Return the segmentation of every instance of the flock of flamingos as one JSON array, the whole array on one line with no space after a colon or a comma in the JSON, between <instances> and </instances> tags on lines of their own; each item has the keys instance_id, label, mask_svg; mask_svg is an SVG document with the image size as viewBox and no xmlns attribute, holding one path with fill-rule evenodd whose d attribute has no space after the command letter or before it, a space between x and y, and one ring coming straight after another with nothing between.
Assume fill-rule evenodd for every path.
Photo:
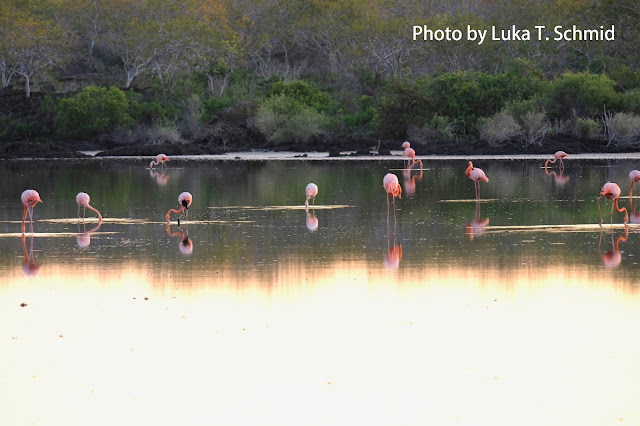
<instances>
[{"instance_id":1,"label":"flock of flamingos","mask_svg":"<svg viewBox=\"0 0 640 426\"><path fill-rule=\"evenodd\" d=\"M618 205L618 199L621 193L621 189L616 183L608 182L603 186L597 199L598 206L600 210L599 200L603 197L612 200L611 221L613 220L613 209L625 213L624 223L627 224L629 217L627 209ZM31 227L33 233L33 208L42 201L38 192L32 189L26 189L21 196L21 200L24 206L24 213L22 221L22 233L25 234L25 223L28 214ZM401 196L402 190L396 175L388 172L383 179L383 187L387 195L387 205L389 209L389 196L392 197L393 205L395 210L395 198ZM170 209L165 216L166 222L169 223L171 213L179 214L178 219L178 226L183 215L188 220L188 211L193 199L192 195L188 192L183 192L178 196L179 209ZM474 167L470 160L465 175L474 181L476 200L480 198L480 182L489 182L488 178L482 169ZM102 216L99 211L90 205L90 196L84 192L79 192L75 198L78 205L78 218L80 218L80 209L83 208L82 219L85 217L86 207L92 210L98 215L99 223L102 223ZM415 159L415 151L410 146L410 142L405 142L401 145L404 149L405 167L410 170L418 163L422 169L422 162ZM309 182L305 189L306 199L304 208L308 211L310 201L314 200L318 192L318 185ZM545 170L549 163L559 162L560 172L564 170L563 159L569 156L563 151L557 151L552 159L546 160L545 165ZM632 170L629 175L631 182L628 195L631 197L634 184L640 181L640 170ZM164 169L165 163L170 158L164 154L158 154L155 160L150 162L150 167L161 165ZM600 225L602 225L602 214L600 214Z\"/></svg>"}]
</instances>

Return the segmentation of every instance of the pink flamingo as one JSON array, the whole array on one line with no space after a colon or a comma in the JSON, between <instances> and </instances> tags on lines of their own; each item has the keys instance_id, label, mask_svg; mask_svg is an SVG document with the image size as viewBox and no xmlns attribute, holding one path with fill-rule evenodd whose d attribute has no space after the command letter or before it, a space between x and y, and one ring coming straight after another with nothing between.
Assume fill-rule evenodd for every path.
<instances>
[{"instance_id":1,"label":"pink flamingo","mask_svg":"<svg viewBox=\"0 0 640 426\"><path fill-rule=\"evenodd\" d=\"M415 160L415 150L411 148L406 148L403 154L403 156L408 157L407 161L406 168L411 169L415 164L420 163L420 168L424 167L423 166L421 160Z\"/></svg>"},{"instance_id":2,"label":"pink flamingo","mask_svg":"<svg viewBox=\"0 0 640 426\"><path fill-rule=\"evenodd\" d=\"M168 211L165 218L168 223L170 220L170 213L181 213L185 212L185 219L188 220L188 209L192 202L192 195L188 192L183 192L178 196L178 201L181 206L179 210L171 209ZM180 223L180 215L178 218L178 226Z\"/></svg>"},{"instance_id":3,"label":"pink flamingo","mask_svg":"<svg viewBox=\"0 0 640 426\"><path fill-rule=\"evenodd\" d=\"M389 173L384 176L383 181L383 186L387 194L387 205L389 210L389 195L391 195L393 199L394 212L395 214L395 198L397 197L401 198L402 190L397 177L395 174Z\"/></svg>"},{"instance_id":4,"label":"pink flamingo","mask_svg":"<svg viewBox=\"0 0 640 426\"><path fill-rule=\"evenodd\" d=\"M545 162L545 169L546 169L549 163L555 163L557 159L558 160L559 160L560 169L561 173L564 169L563 157L564 158L568 157L567 153L563 151L557 151L554 155L554 159L550 159Z\"/></svg>"},{"instance_id":5,"label":"pink flamingo","mask_svg":"<svg viewBox=\"0 0 640 426\"><path fill-rule=\"evenodd\" d=\"M308 210L310 200L313 200L313 205L315 205L315 203L314 199L318 193L318 187L317 185L313 183L309 183L306 187L305 192L306 194L305 209Z\"/></svg>"},{"instance_id":6,"label":"pink flamingo","mask_svg":"<svg viewBox=\"0 0 640 426\"><path fill-rule=\"evenodd\" d=\"M627 209L623 207L621 209L618 205L618 199L621 192L620 187L616 184L611 182L607 182L603 187L597 200L598 207L600 215L600 224L602 227L602 221L603 221L599 203L600 198L604 197L613 201L612 205L611 216L611 224L612 222L613 210L615 206L616 211L625 213L624 223L626 224L628 221L628 213Z\"/></svg>"},{"instance_id":7,"label":"pink flamingo","mask_svg":"<svg viewBox=\"0 0 640 426\"><path fill-rule=\"evenodd\" d=\"M163 168L166 167L165 164L165 162L170 160L169 157L164 154L158 154L155 161L152 160L150 164L150 168L153 168L154 164L155 165L161 164Z\"/></svg>"},{"instance_id":8,"label":"pink flamingo","mask_svg":"<svg viewBox=\"0 0 640 426\"><path fill-rule=\"evenodd\" d=\"M480 182L482 181L489 182L489 180L482 169L477 168L473 167L473 163L469 160L468 166L465 173L470 179L474 181L475 187L476 199L479 200L480 192Z\"/></svg>"},{"instance_id":9,"label":"pink flamingo","mask_svg":"<svg viewBox=\"0 0 640 426\"><path fill-rule=\"evenodd\" d=\"M94 211L98 216L100 222L102 222L102 217L99 211L93 207L89 205L90 200L90 196L84 192L79 192L76 197L76 201L78 205L78 218L80 218L80 208L83 207L83 213L82 218L84 221L86 211L86 207Z\"/></svg>"},{"instance_id":10,"label":"pink flamingo","mask_svg":"<svg viewBox=\"0 0 640 426\"><path fill-rule=\"evenodd\" d=\"M43 203L37 191L30 189L26 189L21 195L21 200L24 206L24 213L22 221L22 233L25 234L25 222L28 213L30 219L30 223L31 231L33 230L33 208L38 202Z\"/></svg>"}]
</instances>

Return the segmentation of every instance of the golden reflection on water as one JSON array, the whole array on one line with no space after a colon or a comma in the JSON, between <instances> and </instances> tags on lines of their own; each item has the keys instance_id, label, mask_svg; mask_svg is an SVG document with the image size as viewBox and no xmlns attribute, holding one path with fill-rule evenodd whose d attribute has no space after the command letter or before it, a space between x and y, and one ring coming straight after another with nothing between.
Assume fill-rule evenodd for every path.
<instances>
[{"instance_id":1,"label":"golden reflection on water","mask_svg":"<svg viewBox=\"0 0 640 426\"><path fill-rule=\"evenodd\" d=\"M9 425L339 425L603 425L640 423L640 345L634 325L640 324L640 297L633 287L619 284L602 267L563 269L535 265L509 270L453 267L427 268L419 274L385 270L383 254L378 265L356 259L315 268L295 258L281 261L269 276L225 264L215 271L203 267L181 270L158 269L131 261L116 269L88 261L81 266L47 264L37 277L24 277L20 268L9 272L0 285L0 351L3 361L0 367L0 424Z\"/></svg>"}]
</instances>

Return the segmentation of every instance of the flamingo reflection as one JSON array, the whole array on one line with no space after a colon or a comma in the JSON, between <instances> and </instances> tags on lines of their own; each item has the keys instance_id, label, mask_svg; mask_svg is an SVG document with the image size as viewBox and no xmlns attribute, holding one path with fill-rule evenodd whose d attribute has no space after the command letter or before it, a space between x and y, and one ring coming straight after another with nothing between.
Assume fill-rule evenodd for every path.
<instances>
[{"instance_id":1,"label":"flamingo reflection","mask_svg":"<svg viewBox=\"0 0 640 426\"><path fill-rule=\"evenodd\" d=\"M545 166L545 174L548 176L552 176L554 179L556 186L562 186L569 182L570 178L568 175L564 175L562 169L558 175L555 171L549 171Z\"/></svg>"},{"instance_id":2,"label":"flamingo reflection","mask_svg":"<svg viewBox=\"0 0 640 426\"><path fill-rule=\"evenodd\" d=\"M33 233L30 237L30 243L29 250L27 250L26 241L26 237L24 233L22 235L22 244L24 256L25 258L23 266L23 272L25 276L33 276L37 275L41 266L36 262L33 252Z\"/></svg>"},{"instance_id":3,"label":"flamingo reflection","mask_svg":"<svg viewBox=\"0 0 640 426\"><path fill-rule=\"evenodd\" d=\"M421 168L419 174L413 174L410 168L403 171L404 182L404 186L406 193L409 197L414 197L416 190L416 182L422 179L424 171Z\"/></svg>"},{"instance_id":4,"label":"flamingo reflection","mask_svg":"<svg viewBox=\"0 0 640 426\"><path fill-rule=\"evenodd\" d=\"M171 237L179 237L180 241L179 245L179 249L182 254L189 255L193 252L193 243L189 236L188 229L188 225L186 225L184 231L180 226L176 232L172 232L168 222L165 227L167 234Z\"/></svg>"},{"instance_id":5,"label":"flamingo reflection","mask_svg":"<svg viewBox=\"0 0 640 426\"><path fill-rule=\"evenodd\" d=\"M394 271L398 269L402 256L402 247L400 244L396 244L396 234L395 225L393 233L391 238L390 226L387 220L387 251L385 255L385 267L389 270Z\"/></svg>"},{"instance_id":6,"label":"flamingo reflection","mask_svg":"<svg viewBox=\"0 0 640 426\"><path fill-rule=\"evenodd\" d=\"M617 268L621 264L622 256L619 247L619 243L627 241L628 235L628 226L629 225L625 224L624 229L624 235L618 235L614 241L613 228L611 232L612 249L604 253L601 253L601 245L603 232L601 228L600 237L598 247L598 253L601 255L604 266L608 268Z\"/></svg>"},{"instance_id":7,"label":"flamingo reflection","mask_svg":"<svg viewBox=\"0 0 640 426\"><path fill-rule=\"evenodd\" d=\"M170 176L166 175L163 170L163 172L157 172L153 169L150 169L150 175L151 177L156 179L156 183L161 186L163 186L167 184L170 178Z\"/></svg>"},{"instance_id":8,"label":"flamingo reflection","mask_svg":"<svg viewBox=\"0 0 640 426\"><path fill-rule=\"evenodd\" d=\"M76 236L77 240L77 245L81 248L86 248L90 246L91 238L91 234L97 231L102 225L102 221L99 221L97 225L93 228L87 231L86 226L84 222L78 224L78 235ZM83 226L81 231L80 226Z\"/></svg>"},{"instance_id":9,"label":"flamingo reflection","mask_svg":"<svg viewBox=\"0 0 640 426\"><path fill-rule=\"evenodd\" d=\"M481 218L480 209L480 203L478 199L476 202L475 215L475 219L468 223L466 229L466 233L471 241L476 237L482 236L484 234L489 223L489 218Z\"/></svg>"},{"instance_id":10,"label":"flamingo reflection","mask_svg":"<svg viewBox=\"0 0 640 426\"><path fill-rule=\"evenodd\" d=\"M317 218L314 213L311 212L307 210L306 213L306 226L309 231L312 232L316 231L318 227L319 223Z\"/></svg>"}]
</instances>

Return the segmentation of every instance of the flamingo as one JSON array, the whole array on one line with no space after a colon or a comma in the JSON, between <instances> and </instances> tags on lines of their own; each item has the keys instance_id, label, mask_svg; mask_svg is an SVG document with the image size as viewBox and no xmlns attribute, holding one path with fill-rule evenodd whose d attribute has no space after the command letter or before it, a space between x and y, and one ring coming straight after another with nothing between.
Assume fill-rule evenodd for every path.
<instances>
[{"instance_id":1,"label":"flamingo","mask_svg":"<svg viewBox=\"0 0 640 426\"><path fill-rule=\"evenodd\" d=\"M383 179L383 186L387 194L387 206L389 211L389 195L391 195L393 199L394 213L395 215L395 198L397 197L401 198L402 190L396 175L391 173L387 173Z\"/></svg>"},{"instance_id":2,"label":"flamingo","mask_svg":"<svg viewBox=\"0 0 640 426\"><path fill-rule=\"evenodd\" d=\"M84 221L86 209L87 207L97 213L100 222L102 222L102 217L99 211L93 207L89 204L90 200L90 196L84 192L79 192L76 197L76 201L78 205L78 219L80 216L80 208L83 207L83 213L82 218Z\"/></svg>"},{"instance_id":3,"label":"flamingo","mask_svg":"<svg viewBox=\"0 0 640 426\"><path fill-rule=\"evenodd\" d=\"M476 199L479 200L480 188L480 182L482 181L489 182L489 180L482 169L477 168L473 167L473 163L469 160L468 166L465 173L471 179L475 182Z\"/></svg>"},{"instance_id":4,"label":"flamingo","mask_svg":"<svg viewBox=\"0 0 640 426\"><path fill-rule=\"evenodd\" d=\"M28 213L30 219L30 223L31 231L33 230L33 208L38 202L43 203L37 191L30 189L26 189L21 195L21 200L24 206L24 213L22 223L22 233L25 234L25 222Z\"/></svg>"},{"instance_id":5,"label":"flamingo","mask_svg":"<svg viewBox=\"0 0 640 426\"><path fill-rule=\"evenodd\" d=\"M87 231L85 226L83 222L84 231L80 233L80 223L78 223L78 228L79 232L77 236L76 235L77 241L77 245L81 248L86 248L90 246L91 240L91 234L95 232L102 226L102 222L100 220L97 225L93 228Z\"/></svg>"},{"instance_id":6,"label":"flamingo","mask_svg":"<svg viewBox=\"0 0 640 426\"><path fill-rule=\"evenodd\" d=\"M421 160L415 160L415 150L411 148L406 148L403 154L403 156L408 157L407 161L406 168L411 169L416 163L420 163L420 168L424 167L423 166Z\"/></svg>"},{"instance_id":7,"label":"flamingo","mask_svg":"<svg viewBox=\"0 0 640 426\"><path fill-rule=\"evenodd\" d=\"M23 266L23 272L25 276L34 276L38 274L40 266L35 260L33 249L33 235L31 235L30 240L30 247L28 251L26 244L26 237L24 233L22 235L22 243L25 260Z\"/></svg>"},{"instance_id":8,"label":"flamingo","mask_svg":"<svg viewBox=\"0 0 640 426\"><path fill-rule=\"evenodd\" d=\"M306 187L305 192L306 194L305 209L308 210L310 200L313 200L313 205L315 205L314 197L318 194L318 187L317 185L313 183L309 183Z\"/></svg>"},{"instance_id":9,"label":"flamingo","mask_svg":"<svg viewBox=\"0 0 640 426\"><path fill-rule=\"evenodd\" d=\"M628 213L627 209L623 207L621 209L618 205L618 199L621 192L620 187L616 184L611 182L607 182L603 187L597 200L598 207L600 214L600 224L602 227L602 214L600 208L599 202L600 198L604 197L613 201L612 205L611 216L611 224L612 222L613 210L615 206L616 211L621 212L625 212L624 224L627 224L628 220Z\"/></svg>"},{"instance_id":10,"label":"flamingo","mask_svg":"<svg viewBox=\"0 0 640 426\"><path fill-rule=\"evenodd\" d=\"M155 164L156 166L160 164L162 165L162 168L166 167L165 162L170 160L169 157L164 154L158 154L155 161L152 160L150 163L150 168L154 168L153 167Z\"/></svg>"},{"instance_id":11,"label":"flamingo","mask_svg":"<svg viewBox=\"0 0 640 426\"><path fill-rule=\"evenodd\" d=\"M183 192L178 196L178 201L181 206L179 210L170 209L165 216L166 221L169 222L170 220L170 213L181 213L185 212L185 219L188 219L188 209L192 202L192 195L188 192ZM178 218L178 226L180 223L180 215ZM186 208L186 213L185 211Z\"/></svg>"},{"instance_id":12,"label":"flamingo","mask_svg":"<svg viewBox=\"0 0 640 426\"><path fill-rule=\"evenodd\" d=\"M619 242L626 242L628 237L628 225L624 225L624 231L625 231L624 235L618 235L614 241L613 237L613 233L611 234L612 244L613 245L612 249L603 254L600 251L601 244L602 238L602 232L601 230L600 238L598 246L598 253L601 254L602 259L604 266L611 269L616 268L620 265L622 260L622 256L619 247Z\"/></svg>"},{"instance_id":13,"label":"flamingo","mask_svg":"<svg viewBox=\"0 0 640 426\"><path fill-rule=\"evenodd\" d=\"M563 151L557 151L554 155L554 159L550 159L545 162L545 169L546 169L549 163L555 163L557 159L558 160L559 160L560 169L561 173L564 169L563 157L564 158L568 157L567 153Z\"/></svg>"}]
</instances>

